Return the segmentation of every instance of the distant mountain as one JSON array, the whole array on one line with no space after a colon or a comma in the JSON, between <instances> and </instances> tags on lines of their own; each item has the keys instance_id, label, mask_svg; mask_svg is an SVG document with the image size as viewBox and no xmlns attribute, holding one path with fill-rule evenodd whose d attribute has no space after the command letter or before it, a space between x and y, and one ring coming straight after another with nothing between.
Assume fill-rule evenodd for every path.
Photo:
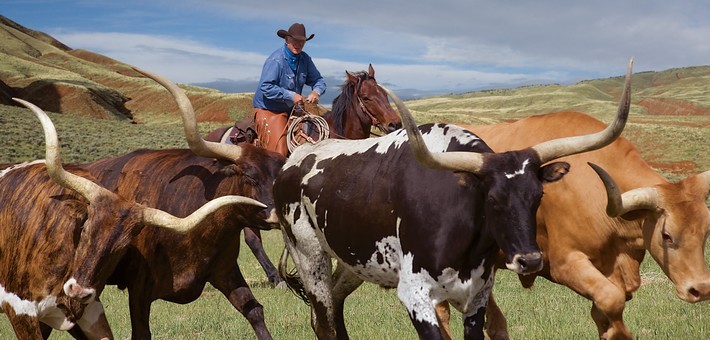
<instances>
[{"instance_id":1,"label":"distant mountain","mask_svg":"<svg viewBox=\"0 0 710 340\"><path fill-rule=\"evenodd\" d=\"M249 81L225 79L219 79L211 82L197 83L192 83L191 85L214 89L226 93L244 93L253 94L258 85L258 81ZM340 94L342 86L345 80L344 78L325 77L327 88L326 93L320 99L321 104L325 106L330 107L334 99ZM414 89L398 89L396 91L397 95L403 100L408 100L437 95L446 91L425 91ZM309 87L305 85L303 93L308 93Z\"/></svg>"},{"instance_id":2,"label":"distant mountain","mask_svg":"<svg viewBox=\"0 0 710 340\"><path fill-rule=\"evenodd\" d=\"M225 79L219 79L215 81L202 83L192 83L192 85L218 90L225 93L245 93L253 95L258 85L258 81L249 81ZM327 89L324 95L320 99L320 103L325 106L330 107L333 101L340 93L340 87L344 81L344 79L338 79L331 77L326 77L325 80L327 85ZM310 89L308 86L304 86L303 93L304 95L308 93Z\"/></svg>"},{"instance_id":3,"label":"distant mountain","mask_svg":"<svg viewBox=\"0 0 710 340\"><path fill-rule=\"evenodd\" d=\"M227 93L246 93L253 94L258 85L258 81L251 81L224 79L219 79L211 82L193 83L191 85L214 89ZM340 94L342 85L345 80L344 78L325 77L326 83L328 87L326 93L320 98L323 105L330 107L334 99ZM409 100L438 95L447 91L428 91L413 89L403 89L399 88L395 90L397 94L402 100ZM310 89L306 86L304 89L304 95Z\"/></svg>"}]
</instances>

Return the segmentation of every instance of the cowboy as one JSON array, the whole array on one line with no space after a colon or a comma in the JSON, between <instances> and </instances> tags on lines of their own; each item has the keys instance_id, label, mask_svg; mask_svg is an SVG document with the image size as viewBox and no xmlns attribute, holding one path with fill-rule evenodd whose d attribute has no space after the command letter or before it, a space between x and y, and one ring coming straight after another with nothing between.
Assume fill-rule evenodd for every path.
<instances>
[{"instance_id":1,"label":"cowboy","mask_svg":"<svg viewBox=\"0 0 710 340\"><path fill-rule=\"evenodd\" d=\"M286 136L288 118L296 104L303 104L304 100L309 103L318 103L320 96L326 91L326 83L309 55L303 51L304 44L314 37L314 33L307 37L305 26L300 23L295 23L286 30L278 30L277 35L285 40L285 44L270 55L264 63L258 87L253 97L254 119L256 130L261 146L280 153L284 156L288 155ZM312 90L305 99L301 94L304 85L310 86Z\"/></svg>"}]
</instances>

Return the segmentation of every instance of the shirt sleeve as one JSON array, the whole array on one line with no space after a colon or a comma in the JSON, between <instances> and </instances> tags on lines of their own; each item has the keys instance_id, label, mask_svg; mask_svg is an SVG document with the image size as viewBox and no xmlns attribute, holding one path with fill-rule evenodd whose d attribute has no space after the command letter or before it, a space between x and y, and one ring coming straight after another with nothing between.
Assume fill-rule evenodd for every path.
<instances>
[{"instance_id":1,"label":"shirt sleeve","mask_svg":"<svg viewBox=\"0 0 710 340\"><path fill-rule=\"evenodd\" d=\"M327 86L324 79L318 70L310 57L308 59L308 71L306 81L306 85L311 86L312 90L321 95L326 91Z\"/></svg>"},{"instance_id":2,"label":"shirt sleeve","mask_svg":"<svg viewBox=\"0 0 710 340\"><path fill-rule=\"evenodd\" d=\"M262 72L260 82L260 88L265 97L272 100L281 100L285 102L292 102L295 92L286 89L280 86L280 67L277 61L270 58L265 63Z\"/></svg>"}]
</instances>

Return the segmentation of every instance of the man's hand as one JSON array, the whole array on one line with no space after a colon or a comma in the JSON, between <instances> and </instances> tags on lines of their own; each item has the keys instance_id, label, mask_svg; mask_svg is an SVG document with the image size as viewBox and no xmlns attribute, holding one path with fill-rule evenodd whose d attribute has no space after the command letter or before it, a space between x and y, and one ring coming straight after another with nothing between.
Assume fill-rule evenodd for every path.
<instances>
[{"instance_id":1,"label":"man's hand","mask_svg":"<svg viewBox=\"0 0 710 340\"><path fill-rule=\"evenodd\" d=\"M305 98L301 95L297 93L293 95L293 103L296 104L303 103L304 99Z\"/></svg>"},{"instance_id":2,"label":"man's hand","mask_svg":"<svg viewBox=\"0 0 710 340\"><path fill-rule=\"evenodd\" d=\"M308 95L308 96L306 100L308 103L312 103L316 104L319 102L319 98L320 96L317 92L313 91Z\"/></svg>"}]
</instances>

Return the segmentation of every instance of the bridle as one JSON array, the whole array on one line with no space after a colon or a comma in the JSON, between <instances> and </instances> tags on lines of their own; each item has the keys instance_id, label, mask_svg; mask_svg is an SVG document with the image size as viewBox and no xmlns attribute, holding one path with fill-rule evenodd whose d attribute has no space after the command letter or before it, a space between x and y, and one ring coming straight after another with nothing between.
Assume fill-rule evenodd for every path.
<instances>
[{"instance_id":1,"label":"bridle","mask_svg":"<svg viewBox=\"0 0 710 340\"><path fill-rule=\"evenodd\" d=\"M383 135L387 134L387 131L381 122L372 114L370 110L368 110L360 96L359 91L361 87L361 81L359 81L355 93L361 110L369 117L371 121L371 125L376 127L379 131L383 133ZM383 136L381 135L375 134L370 131L370 135L379 136Z\"/></svg>"}]
</instances>

